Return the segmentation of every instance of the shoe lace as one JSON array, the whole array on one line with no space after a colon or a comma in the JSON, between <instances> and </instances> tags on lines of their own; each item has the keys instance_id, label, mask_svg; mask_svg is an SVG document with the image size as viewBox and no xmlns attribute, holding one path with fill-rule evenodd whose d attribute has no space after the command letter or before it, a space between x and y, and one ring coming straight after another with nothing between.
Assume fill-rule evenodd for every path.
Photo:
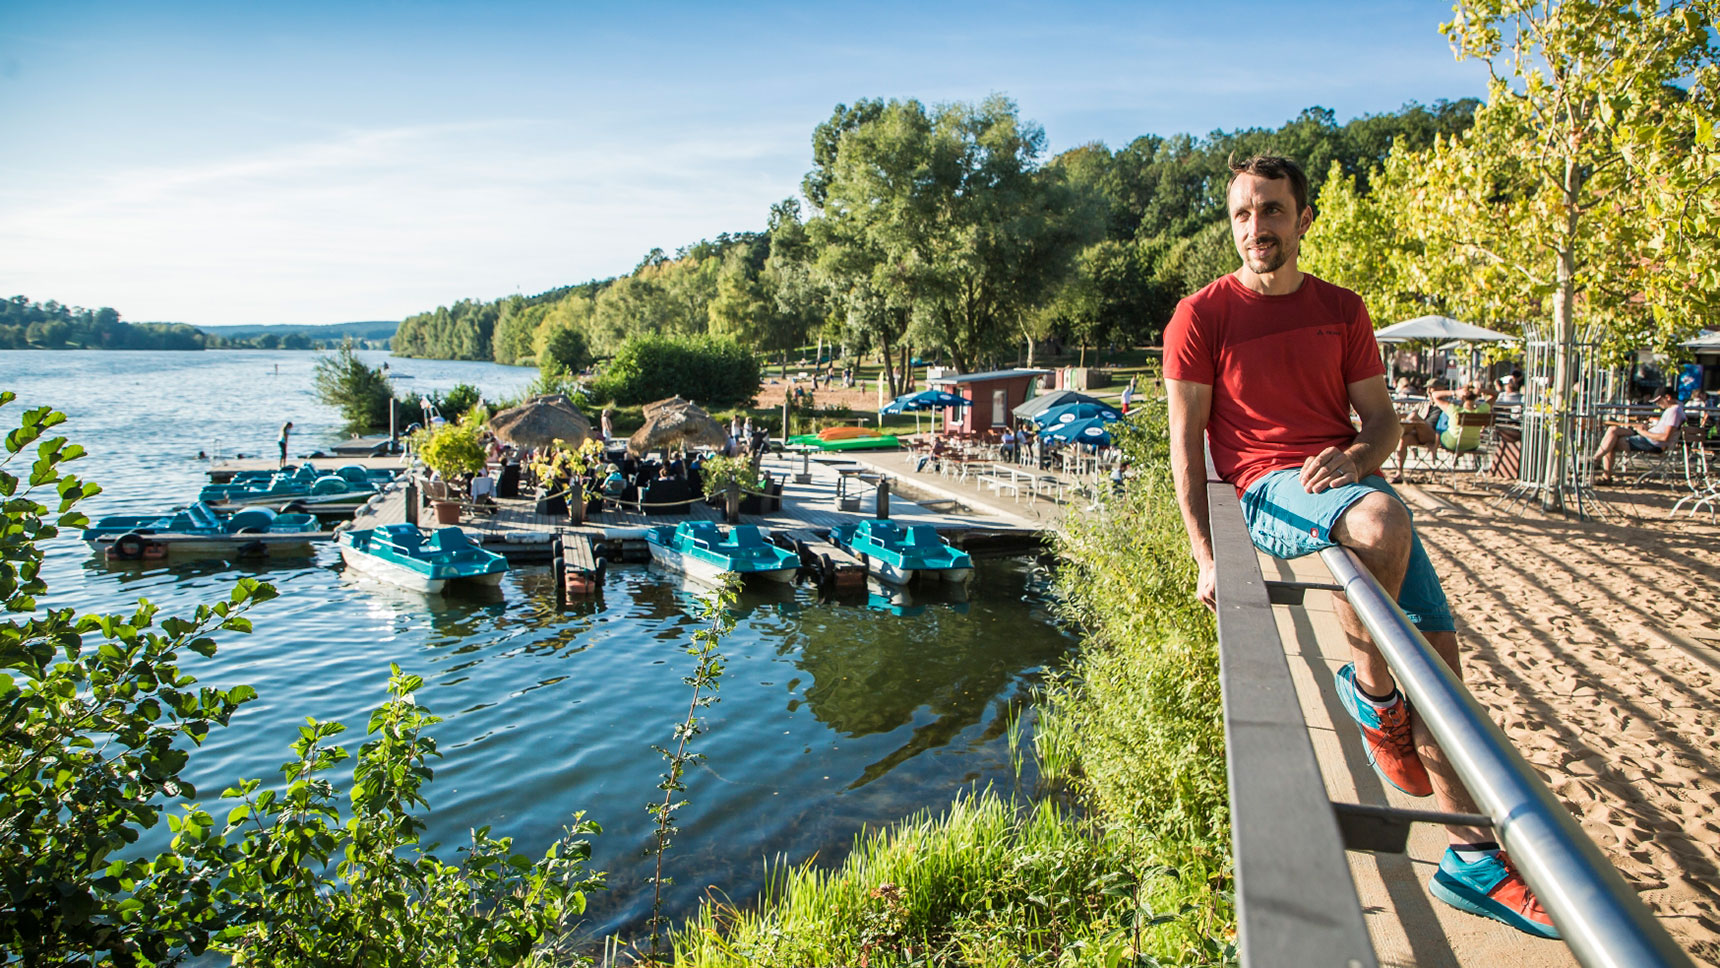
<instances>
[{"instance_id":1,"label":"shoe lace","mask_svg":"<svg viewBox=\"0 0 1720 968\"><path fill-rule=\"evenodd\" d=\"M1528 886L1506 851L1500 850L1497 856L1504 868L1508 878L1516 879L1522 881L1524 885L1524 902L1523 913L1533 916L1540 916L1545 917L1545 911L1538 899L1537 895Z\"/></svg>"}]
</instances>

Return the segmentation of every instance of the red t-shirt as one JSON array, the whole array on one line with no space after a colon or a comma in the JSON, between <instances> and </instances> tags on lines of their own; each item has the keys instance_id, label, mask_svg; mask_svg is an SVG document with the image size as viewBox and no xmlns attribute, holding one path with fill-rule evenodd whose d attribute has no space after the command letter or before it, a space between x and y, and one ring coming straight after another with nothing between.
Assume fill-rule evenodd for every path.
<instances>
[{"instance_id":1,"label":"red t-shirt","mask_svg":"<svg viewBox=\"0 0 1720 968\"><path fill-rule=\"evenodd\" d=\"M1256 293L1228 274L1181 301L1164 333L1164 371L1166 378L1213 386L1213 398L1207 436L1215 469L1241 492L1268 472L1302 466L1306 459L1330 446L1348 446L1358 434L1351 421L1347 385L1385 373L1365 304L1357 294L1307 274L1294 294L1272 296Z\"/></svg>"}]
</instances>

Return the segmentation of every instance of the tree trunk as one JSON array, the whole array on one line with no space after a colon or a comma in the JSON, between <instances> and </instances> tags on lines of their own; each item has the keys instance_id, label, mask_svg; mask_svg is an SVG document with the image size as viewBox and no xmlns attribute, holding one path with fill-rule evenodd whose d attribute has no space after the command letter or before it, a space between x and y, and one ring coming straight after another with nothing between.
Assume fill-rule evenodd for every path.
<instances>
[{"instance_id":1,"label":"tree trunk","mask_svg":"<svg viewBox=\"0 0 1720 968\"><path fill-rule=\"evenodd\" d=\"M1577 373L1576 334L1574 314L1576 262L1575 246L1579 217L1578 201L1582 176L1574 160L1567 159L1564 178L1565 226L1557 247L1557 283L1553 300L1554 358L1552 395L1555 409L1551 443L1540 476L1544 510L1565 511L1566 486L1577 482L1566 478L1574 441Z\"/></svg>"},{"instance_id":2,"label":"tree trunk","mask_svg":"<svg viewBox=\"0 0 1720 968\"><path fill-rule=\"evenodd\" d=\"M901 392L909 392L913 387L913 377L911 343L905 339L902 345L902 370L903 386Z\"/></svg>"},{"instance_id":3,"label":"tree trunk","mask_svg":"<svg viewBox=\"0 0 1720 968\"><path fill-rule=\"evenodd\" d=\"M889 389L889 396L893 398L898 395L896 391L896 384L897 378L894 370L892 353L887 337L880 337L881 350L880 359L883 369L885 384Z\"/></svg>"}]
</instances>

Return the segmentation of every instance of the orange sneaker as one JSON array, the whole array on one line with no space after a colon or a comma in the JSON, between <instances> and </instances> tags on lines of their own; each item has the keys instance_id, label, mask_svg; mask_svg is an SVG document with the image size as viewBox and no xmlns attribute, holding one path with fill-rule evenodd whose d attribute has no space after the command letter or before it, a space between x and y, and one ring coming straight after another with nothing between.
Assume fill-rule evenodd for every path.
<instances>
[{"instance_id":1,"label":"orange sneaker","mask_svg":"<svg viewBox=\"0 0 1720 968\"><path fill-rule=\"evenodd\" d=\"M1499 921L1523 932L1545 938L1557 939L1561 937L1549 916L1503 850L1488 851L1472 862L1466 863L1449 847L1429 884L1430 891L1441 900L1464 911Z\"/></svg>"},{"instance_id":2,"label":"orange sneaker","mask_svg":"<svg viewBox=\"0 0 1720 968\"><path fill-rule=\"evenodd\" d=\"M1425 768L1415 749L1408 707L1400 693L1390 707L1378 709L1362 695L1354 679L1354 663L1346 663L1334 676L1341 703L1360 729L1369 762L1380 776L1404 793L1417 798L1432 795L1432 786Z\"/></svg>"}]
</instances>

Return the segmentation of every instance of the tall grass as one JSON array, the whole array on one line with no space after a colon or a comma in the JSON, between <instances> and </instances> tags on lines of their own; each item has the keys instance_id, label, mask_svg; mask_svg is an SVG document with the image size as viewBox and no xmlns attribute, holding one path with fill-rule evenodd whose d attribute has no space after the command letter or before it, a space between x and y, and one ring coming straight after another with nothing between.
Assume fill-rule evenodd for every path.
<instances>
[{"instance_id":1,"label":"tall grass","mask_svg":"<svg viewBox=\"0 0 1720 968\"><path fill-rule=\"evenodd\" d=\"M1088 820L1075 818L1050 800L1026 808L988 791L960 798L940 815L922 814L888 829L863 832L846 862L836 870L778 865L770 870L762 902L753 911L712 903L675 938L677 963L713 966L907 965L1153 964L1155 953L1175 958L1177 945L1153 933L1181 919L1182 892L1174 872L1161 868L1133 870L1125 853Z\"/></svg>"}]
</instances>

